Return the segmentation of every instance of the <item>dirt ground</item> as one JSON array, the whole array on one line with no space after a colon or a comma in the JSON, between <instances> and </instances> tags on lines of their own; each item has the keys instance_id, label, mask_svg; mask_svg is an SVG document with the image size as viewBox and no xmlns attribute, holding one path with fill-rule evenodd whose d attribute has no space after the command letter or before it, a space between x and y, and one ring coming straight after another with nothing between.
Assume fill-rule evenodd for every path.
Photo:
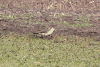
<instances>
[{"instance_id":1,"label":"dirt ground","mask_svg":"<svg viewBox=\"0 0 100 67\"><path fill-rule=\"evenodd\" d=\"M83 0L76 1L66 2L66 0L62 1L64 0L36 0L38 1L32 0L34 1L29 0L28 2L24 0L18 1L20 0L8 0L4 1L0 0L0 4L4 5L5 6L1 6L0 11L0 32L1 30L0 34L8 34L12 32L19 34L23 34L28 33L33 34L39 32L43 30L47 30L49 28L54 27L56 29L52 35L54 36L57 35L57 36L62 35L66 36L69 35L73 35L84 36L89 37L87 36L94 38L96 40L100 41L100 4L99 0L93 1L89 0L85 0L81 1ZM69 26L63 24L55 23L50 23L48 22L53 21L62 22L67 21L65 22L71 24L80 23L80 20L78 19L74 19L79 16L83 16L86 17L84 16L89 15L89 16L88 20L89 19L88 23L93 24L92 26L88 26L76 27L73 28ZM36 18L32 17L30 19L31 19L33 23L30 24L30 26L26 26L30 23L28 21L24 23L20 22L22 20L29 20L29 18L28 19L24 19L19 15L24 14L29 14L36 13L39 12L38 16L34 17ZM12 20L13 19L8 19L1 17L4 15L6 16L11 15L17 15L19 18ZM58 15L59 14L65 14L70 16L65 16L63 15L56 18L55 19L54 15ZM37 24L34 23L34 19L35 21L39 21L39 23ZM18 7L18 3L20 3L20 4ZM63 27L65 28L62 28Z\"/></svg>"}]
</instances>

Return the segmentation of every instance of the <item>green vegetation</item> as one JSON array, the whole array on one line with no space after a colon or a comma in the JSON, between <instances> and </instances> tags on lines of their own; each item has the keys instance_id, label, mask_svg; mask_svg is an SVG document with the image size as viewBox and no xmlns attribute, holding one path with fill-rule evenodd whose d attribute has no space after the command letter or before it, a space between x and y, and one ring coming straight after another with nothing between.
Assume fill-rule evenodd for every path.
<instances>
[{"instance_id":1,"label":"green vegetation","mask_svg":"<svg viewBox=\"0 0 100 67\"><path fill-rule=\"evenodd\" d=\"M4 5L0 4L0 8L4 7Z\"/></svg>"},{"instance_id":2,"label":"green vegetation","mask_svg":"<svg viewBox=\"0 0 100 67\"><path fill-rule=\"evenodd\" d=\"M19 18L13 15L9 15L4 17L7 19L14 19L12 20L17 19Z\"/></svg>"},{"instance_id":3,"label":"green vegetation","mask_svg":"<svg viewBox=\"0 0 100 67\"><path fill-rule=\"evenodd\" d=\"M100 67L100 42L96 41L89 37L81 37L73 35L63 36L56 36L56 35L51 39L50 40L46 38L42 39L37 37L30 37L29 34L25 35L26 34L21 35L23 34L20 35L13 33L13 29L8 35L2 33L4 32L0 31L0 67ZM31 0L27 2L26 0L18 1L14 0L14 1L5 0L1 0L0 9L1 9L0 14L0 19L1 23L0 25L3 29L4 28L7 26L8 30L10 26L8 24L3 24L8 22L3 20L8 19L9 19L9 24L10 23L10 21L15 22L22 23L21 26L21 28L24 32L24 30L22 27L24 27L24 25L31 28L35 27L31 24L41 24L42 27L53 26L52 24L49 25L49 23L53 23L55 24L56 28L61 28L65 29L67 25L68 26L74 28L79 28L94 25L89 23L91 19L90 17L95 18L91 20L96 20L96 21L100 19L98 15L99 13L100 12L96 11L98 13L94 13L95 11L100 9L99 4L98 2L88 3L93 1L87 0L89 1L67 0L62 0L61 2L55 1L46 1L41 1L41 3L39 2L40 0L31 1ZM14 14L18 6L18 15ZM69 17L71 21L67 22L66 18L69 16L71 16ZM35 9L33 8L39 8L39 10L34 11ZM52 7L49 12L49 8L47 11L47 6L48 8ZM85 13L83 12L87 10L91 10ZM32 9L30 10L26 10L26 8ZM67 14L65 10L65 8L67 10ZM63 16L65 16L65 17L63 20ZM12 28L13 24L10 24L11 25ZM84 8L83 5L85 5L85 6ZM86 6L89 6L90 7L86 7ZM23 9L24 7L25 9L25 10ZM33 26L33 27L31 27L29 26ZM20 27L18 28L19 30L20 28ZM0 30L2 30L1 27ZM23 10L22 12L20 11ZM92 10L93 12L90 11ZM31 29L30 30L32 33ZM7 31L6 29L5 32ZM27 31L26 29L25 32ZM82 13L81 11L82 9ZM50 17L50 21L49 19ZM56 25L57 23L57 27Z\"/></svg>"},{"instance_id":4,"label":"green vegetation","mask_svg":"<svg viewBox=\"0 0 100 67\"><path fill-rule=\"evenodd\" d=\"M12 14L8 15L2 15L1 13L0 18L0 19L4 18L5 19L10 19L11 21L15 20L15 21L23 23L28 23L26 22L30 23L26 26L30 26L33 22L35 24L39 24L41 22L33 20L32 18L37 18L37 16L39 13L38 11L36 15L36 13L31 14L29 13L25 14L27 13L24 13L19 16L20 15L10 15Z\"/></svg>"},{"instance_id":5,"label":"green vegetation","mask_svg":"<svg viewBox=\"0 0 100 67\"><path fill-rule=\"evenodd\" d=\"M19 18L15 15L10 15L12 14L8 15L2 15L1 13L0 18L0 19L4 18L5 19L9 19L14 20Z\"/></svg>"},{"instance_id":6,"label":"green vegetation","mask_svg":"<svg viewBox=\"0 0 100 67\"><path fill-rule=\"evenodd\" d=\"M76 23L72 24L65 22L67 21L62 22L52 21L48 21L51 23L63 24L73 28L78 27L83 27L87 26L91 26L94 25L89 23L85 20L82 20L81 19L82 23Z\"/></svg>"},{"instance_id":7,"label":"green vegetation","mask_svg":"<svg viewBox=\"0 0 100 67\"><path fill-rule=\"evenodd\" d=\"M2 36L0 36L0 66L3 67L15 67L13 66L22 67L33 67L31 66L38 67L58 67L93 67L99 67L100 65L100 47L99 48L100 42L95 41L88 37L84 37L74 36L74 35L63 37L65 36L55 36L53 39L49 40L37 38L32 38L28 36L11 35L14 33L12 32L11 31L10 35ZM4 18L7 19L14 20L20 22L27 23L28 21L28 25L26 26L30 26L34 21L35 24L39 24L41 22L36 19L39 16L41 16L41 13L39 12L35 13L27 13L29 14L24 13L19 16L15 15L0 15L0 19ZM72 20L74 21L73 24L67 23L66 21L62 21L62 18L60 18L60 22L56 21L48 21L51 23L62 24L66 26L69 26L73 28L78 27L90 26L94 24L87 23L91 20L89 19L90 15L82 16L81 15ZM55 15L55 18L58 18L62 16L63 15ZM47 24L41 23L41 25L45 27L46 25ZM77 22L74 20L77 20L81 22ZM33 17L34 19L34 20L32 19Z\"/></svg>"},{"instance_id":8,"label":"green vegetation","mask_svg":"<svg viewBox=\"0 0 100 67\"><path fill-rule=\"evenodd\" d=\"M73 36L59 37L54 37L54 39L50 40L45 40L38 38L31 38L28 36L23 36L21 37L17 35L11 36L12 35L9 35L5 36L0 36L0 66L3 67L15 67L13 66L20 67L45 67L43 66L48 67L58 67L56 66L61 67L99 67L100 65L100 49L99 45L100 46L99 42L93 41L92 39L84 37ZM65 42L62 42L63 41Z\"/></svg>"},{"instance_id":9,"label":"green vegetation","mask_svg":"<svg viewBox=\"0 0 100 67\"><path fill-rule=\"evenodd\" d=\"M4 16L6 15L0 15L0 18L11 19L11 20L15 20L19 22L26 23L28 22L29 24L26 26L30 26L33 22L34 24L38 24L41 22L36 20L35 19L39 16L41 16L41 13L39 12L35 13L31 13L33 14L29 13L24 13L19 16L15 15L10 15ZM71 20L73 20L73 24L71 24L65 21L62 21L62 18L60 18L60 22L56 21L49 21L50 23L63 24L69 26L73 28L78 27L91 26L94 24L87 23L91 20L90 19L89 17L92 15L88 15L84 16L80 15L78 16L73 19ZM54 17L56 18L58 18L64 15L58 15L56 16ZM34 19L35 20L32 19L33 17ZM78 21L79 21L79 22L78 23Z\"/></svg>"},{"instance_id":10,"label":"green vegetation","mask_svg":"<svg viewBox=\"0 0 100 67\"><path fill-rule=\"evenodd\" d=\"M90 26L94 24L87 23L86 21L82 21L84 22L80 24L81 23L71 24L64 22L60 22L62 23L73 28L78 27Z\"/></svg>"},{"instance_id":11,"label":"green vegetation","mask_svg":"<svg viewBox=\"0 0 100 67\"><path fill-rule=\"evenodd\" d=\"M93 26L91 25L94 25L89 23L90 19L90 16L92 15L88 15L84 16L80 15L78 16L73 19L71 20L73 20L73 24L71 24L66 21L62 21L62 19L63 18L60 18L61 21L60 22L58 21L48 21L51 23L63 24L73 28L80 27ZM60 15L56 16L56 18L60 17L58 16ZM61 17L61 15L59 16Z\"/></svg>"}]
</instances>

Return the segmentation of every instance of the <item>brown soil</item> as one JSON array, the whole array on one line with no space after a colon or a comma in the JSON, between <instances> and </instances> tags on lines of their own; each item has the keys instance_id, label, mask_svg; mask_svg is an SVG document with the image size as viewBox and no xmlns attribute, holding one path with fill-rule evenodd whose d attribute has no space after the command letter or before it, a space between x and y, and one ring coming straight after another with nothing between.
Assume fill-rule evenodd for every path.
<instances>
[{"instance_id":1,"label":"brown soil","mask_svg":"<svg viewBox=\"0 0 100 67\"><path fill-rule=\"evenodd\" d=\"M0 8L0 16L3 15L7 16L10 15L16 15L21 18L11 20L13 19L0 18L0 32L1 30L0 34L8 34L12 32L19 34L23 34L30 33L31 35L35 33L37 33L41 31L48 30L48 28L54 27L56 29L52 35L54 36L57 35L65 35L63 36L71 35L75 35L88 37L88 36L93 38L97 40L100 40L100 12L99 5L100 7L100 2L98 2L99 0L96 3L96 1L92 3L91 2L90 4L91 0L87 2L87 0L85 2L85 0L83 1L81 0L74 2L71 3L69 2L66 3L59 0L55 1L57 0L45 0L41 1L39 0L35 1L35 0L31 2L31 0L28 1L30 2L26 2L25 0L18 1L20 0L10 0L12 1L8 0L4 1L0 0L0 3L4 5L4 6ZM93 24L92 26L85 26L72 28L72 27L57 23L57 22L61 22L66 21L66 23L73 24L82 22L78 19L78 16L87 16L85 15L90 15L88 23ZM30 26L26 26L29 25L29 22L22 23L17 21L17 20L21 21L22 20L27 20L25 19L24 19L19 15L27 13L26 14L38 13L36 12L40 12L36 18L32 17L30 19L31 19L33 23L32 22ZM68 16L60 16L56 18L54 18L54 14L60 14L63 13L67 15L70 15ZM53 3L54 2L53 6L48 9L46 8L49 6ZM51 23L48 21L56 21L56 23ZM34 20L39 22L38 24L34 23ZM19 7L18 8L18 3L21 3L21 6ZM27 6L27 9L25 5L26 4L31 4ZM36 9L36 8L40 7L38 6L42 6L38 9ZM73 19L75 18L77 17L77 19ZM6 3L6 5L3 4ZM28 21L29 19L29 18L27 19ZM23 2L23 6L22 4ZM60 6L61 4L61 8Z\"/></svg>"}]
</instances>

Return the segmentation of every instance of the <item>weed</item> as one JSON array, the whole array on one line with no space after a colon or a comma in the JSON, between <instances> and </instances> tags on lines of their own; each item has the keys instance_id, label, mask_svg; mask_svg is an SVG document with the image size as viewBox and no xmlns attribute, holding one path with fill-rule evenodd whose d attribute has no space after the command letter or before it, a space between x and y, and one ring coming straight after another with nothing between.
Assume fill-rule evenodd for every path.
<instances>
[{"instance_id":1,"label":"weed","mask_svg":"<svg viewBox=\"0 0 100 67\"><path fill-rule=\"evenodd\" d=\"M3 8L5 6L1 4L0 3L0 8Z\"/></svg>"},{"instance_id":2,"label":"weed","mask_svg":"<svg viewBox=\"0 0 100 67\"><path fill-rule=\"evenodd\" d=\"M64 67L68 66L72 66L70 67L77 66L75 67L81 66L81 65L85 67L88 66L100 66L99 64L100 60L100 59L97 58L100 58L99 56L100 52L100 48L99 45L100 43L93 40L89 38L74 36L70 35L72 36L62 37L64 36L60 37L56 36L55 39L51 40L45 40L38 38L29 38L29 35L25 36L21 36L21 37L17 35L11 36L13 35L7 36L1 36L0 39L0 63L2 67L8 66L12 67L10 66L30 66L28 67L35 66L43 66L48 67L48 66L52 67L61 66L59 67L64 66ZM58 42L55 42L56 41ZM7 63L4 63L5 62Z\"/></svg>"},{"instance_id":3,"label":"weed","mask_svg":"<svg viewBox=\"0 0 100 67\"><path fill-rule=\"evenodd\" d=\"M41 23L39 21L35 21L36 25L37 24Z\"/></svg>"}]
</instances>

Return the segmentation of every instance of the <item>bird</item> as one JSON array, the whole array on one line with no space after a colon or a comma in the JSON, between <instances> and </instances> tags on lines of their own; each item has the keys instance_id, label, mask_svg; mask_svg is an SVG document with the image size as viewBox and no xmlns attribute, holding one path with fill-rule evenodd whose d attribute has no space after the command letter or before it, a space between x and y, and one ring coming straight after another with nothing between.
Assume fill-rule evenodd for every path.
<instances>
[{"instance_id":1,"label":"bird","mask_svg":"<svg viewBox=\"0 0 100 67\"><path fill-rule=\"evenodd\" d=\"M48 36L52 34L54 32L55 28L52 27L49 31L43 31L39 33L35 33L33 34L38 34L40 37L40 35L43 36Z\"/></svg>"},{"instance_id":2,"label":"bird","mask_svg":"<svg viewBox=\"0 0 100 67\"><path fill-rule=\"evenodd\" d=\"M51 35L54 31L56 29L52 28L50 30L44 33L38 33L41 35L46 36Z\"/></svg>"}]
</instances>

